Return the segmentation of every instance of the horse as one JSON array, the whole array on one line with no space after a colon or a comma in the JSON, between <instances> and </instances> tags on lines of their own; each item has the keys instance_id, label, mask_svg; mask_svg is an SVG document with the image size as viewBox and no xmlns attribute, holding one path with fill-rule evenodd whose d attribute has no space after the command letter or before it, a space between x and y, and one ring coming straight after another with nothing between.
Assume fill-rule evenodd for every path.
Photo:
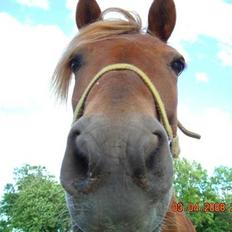
<instances>
[{"instance_id":1,"label":"horse","mask_svg":"<svg viewBox=\"0 0 232 232\"><path fill-rule=\"evenodd\" d=\"M195 230L193 225L183 212L174 212L172 206L176 201L172 187L173 179L173 159L179 155L179 146L177 134L178 127L189 136L198 137L187 130L179 123L177 116L177 87L178 77L185 68L185 59L178 51L167 44L176 23L176 12L173 0L157 0L153 1L149 10L147 30L142 29L140 15L118 8L110 8L102 12L96 0L79 0L76 11L76 22L79 32L73 39L68 46L56 67L53 78L53 83L58 97L67 101L69 86L74 75L75 81L72 96L72 104L74 115L61 168L60 180L66 192L66 199L69 210L74 231L87 232L113 231L128 232L190 232ZM107 19L106 15L113 12L121 14L119 19Z\"/></svg>"}]
</instances>

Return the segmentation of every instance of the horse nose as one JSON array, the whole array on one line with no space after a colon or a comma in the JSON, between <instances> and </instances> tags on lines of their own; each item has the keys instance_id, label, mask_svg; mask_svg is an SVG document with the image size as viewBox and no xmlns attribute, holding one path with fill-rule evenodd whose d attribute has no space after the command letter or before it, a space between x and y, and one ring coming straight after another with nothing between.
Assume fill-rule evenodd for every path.
<instances>
[{"instance_id":1,"label":"horse nose","mask_svg":"<svg viewBox=\"0 0 232 232\"><path fill-rule=\"evenodd\" d=\"M88 176L92 176L93 174L92 172L94 168L93 166L97 163L98 154L97 149L97 145L93 135L93 133L91 133L91 130L85 129L89 122L88 123L88 119L80 124L74 125L71 130L68 137L67 145L65 155L62 166L68 167L69 168L69 172L73 172L74 173L80 178L84 178ZM65 163L67 162L68 164Z\"/></svg>"},{"instance_id":2,"label":"horse nose","mask_svg":"<svg viewBox=\"0 0 232 232\"><path fill-rule=\"evenodd\" d=\"M167 136L165 131L158 121L148 120L144 123L142 128L138 127L132 128L128 137L126 155L128 162L130 176L135 183L141 187L145 189L159 189L159 185L164 177L168 184L170 183L173 172L172 168L171 155Z\"/></svg>"},{"instance_id":3,"label":"horse nose","mask_svg":"<svg viewBox=\"0 0 232 232\"><path fill-rule=\"evenodd\" d=\"M154 163L154 158L156 154L158 157L158 151L161 144L161 137L155 132L151 133L150 131L146 133L142 133L138 128L131 131L131 135L128 137L127 146L127 150L126 150L128 162L129 164L131 177L132 176L136 178L143 178L148 170L151 169Z\"/></svg>"},{"instance_id":4,"label":"horse nose","mask_svg":"<svg viewBox=\"0 0 232 232\"><path fill-rule=\"evenodd\" d=\"M133 123L129 126L121 125L113 126L112 123L101 120L89 119L85 118L81 122L74 125L70 132L61 171L61 182L65 184L65 188L68 189L67 184L76 190L81 191L92 191L100 179L110 175L118 176L116 175L123 173L133 179L136 184L144 187L147 180L154 176L159 177L169 169L166 164L165 159L170 159L170 154L168 146L166 133L162 128L159 123L152 120L148 123L141 122L139 126Z\"/></svg>"}]
</instances>

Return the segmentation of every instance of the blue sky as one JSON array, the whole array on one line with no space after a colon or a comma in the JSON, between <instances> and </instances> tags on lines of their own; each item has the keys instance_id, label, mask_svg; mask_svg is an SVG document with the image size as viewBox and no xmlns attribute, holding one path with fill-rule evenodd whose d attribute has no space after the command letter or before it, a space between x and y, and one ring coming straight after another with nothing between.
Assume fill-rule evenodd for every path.
<instances>
[{"instance_id":1,"label":"blue sky","mask_svg":"<svg viewBox=\"0 0 232 232\"><path fill-rule=\"evenodd\" d=\"M191 56L191 61L188 62L187 68L181 77L180 76L179 84L181 88L179 92L179 96L180 100L187 98L190 102L192 106L200 108L211 107L215 107L219 106L224 109L231 113L232 113L232 103L231 105L232 97L232 67L224 65L217 55L220 49L217 40L210 37L204 36L200 36L196 42L192 43L183 42L183 47ZM201 80L201 81L196 78L196 73L200 73L198 72L202 72L208 75L208 80Z\"/></svg>"},{"instance_id":2,"label":"blue sky","mask_svg":"<svg viewBox=\"0 0 232 232\"><path fill-rule=\"evenodd\" d=\"M76 1L68 0L57 1L53 0L9 0L0 2L0 33L1 37L0 44L0 77L1 81L0 90L0 186L0 192L5 183L11 180L12 169L25 163L46 165L50 171L58 177L66 141L66 137L70 126L72 115L69 101L67 106L57 105L50 91L50 81L53 70L66 45L77 32L74 21L74 16ZM181 156L191 160L195 159L211 172L215 166L223 165L232 166L231 136L232 124L232 29L230 24L232 20L232 0L176 0L177 10L177 24L174 32L170 40L170 44L185 55L188 65L186 71L179 77L179 106L178 113L179 117L186 127L202 134L202 141L197 141L187 138L180 133L182 151ZM142 16L145 27L148 9L152 1L148 0L141 1L129 0L98 0L102 10L107 7L114 6L136 11Z\"/></svg>"},{"instance_id":3,"label":"blue sky","mask_svg":"<svg viewBox=\"0 0 232 232\"><path fill-rule=\"evenodd\" d=\"M48 8L39 7L33 6L30 7L25 4L20 3L20 0L18 2L15 0L8 0L6 1L2 1L0 7L1 7L1 11L6 12L13 16L21 22L24 22L36 25L37 24L42 24L46 25L51 24L59 25L66 34L70 34L72 29L73 24L72 26L73 21L70 15L70 11L66 6L66 2L64 1L54 1L56 0L46 1L47 3L48 1ZM27 2L34 2L32 1L24 1ZM39 2L41 1L36 1Z\"/></svg>"}]
</instances>

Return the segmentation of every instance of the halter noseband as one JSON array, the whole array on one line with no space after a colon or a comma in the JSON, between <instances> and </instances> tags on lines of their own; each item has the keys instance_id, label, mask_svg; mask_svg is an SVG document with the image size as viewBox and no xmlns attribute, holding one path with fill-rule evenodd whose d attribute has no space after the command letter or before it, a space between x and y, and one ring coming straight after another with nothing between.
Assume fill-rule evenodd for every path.
<instances>
[{"instance_id":1,"label":"halter noseband","mask_svg":"<svg viewBox=\"0 0 232 232\"><path fill-rule=\"evenodd\" d=\"M178 157L180 152L178 136L174 137L173 132L168 119L163 102L158 91L155 86L147 75L139 68L131 64L123 63L115 63L117 64L112 64L105 67L98 72L91 81L85 90L80 99L78 103L74 112L73 123L82 116L86 99L90 91L93 87L96 82L106 73L111 71L120 70L129 70L134 72L141 78L148 88L152 94L155 101L157 110L160 117L161 122L163 125L165 129L168 136L168 138L170 142L170 149L172 154L174 158Z\"/></svg>"}]
</instances>

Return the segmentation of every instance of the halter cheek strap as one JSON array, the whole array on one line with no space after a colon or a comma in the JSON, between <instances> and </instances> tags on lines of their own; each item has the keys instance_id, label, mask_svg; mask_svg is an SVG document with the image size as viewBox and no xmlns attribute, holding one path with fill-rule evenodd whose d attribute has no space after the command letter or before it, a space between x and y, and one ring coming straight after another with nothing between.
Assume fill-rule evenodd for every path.
<instances>
[{"instance_id":1,"label":"halter cheek strap","mask_svg":"<svg viewBox=\"0 0 232 232\"><path fill-rule=\"evenodd\" d=\"M116 64L112 64L105 67L96 74L85 90L79 101L77 105L74 113L73 122L80 118L83 113L83 112L85 101L90 91L96 82L106 73L111 71L120 70L129 70L135 72L144 82L152 94L156 104L156 107L162 123L167 133L169 141L170 141L170 147L173 157L176 158L179 156L180 150L179 145L179 141L177 136L175 137L173 136L173 132L168 120L164 105L158 92L156 88L149 78L142 70L135 66L130 64L122 63L118 63Z\"/></svg>"}]
</instances>

